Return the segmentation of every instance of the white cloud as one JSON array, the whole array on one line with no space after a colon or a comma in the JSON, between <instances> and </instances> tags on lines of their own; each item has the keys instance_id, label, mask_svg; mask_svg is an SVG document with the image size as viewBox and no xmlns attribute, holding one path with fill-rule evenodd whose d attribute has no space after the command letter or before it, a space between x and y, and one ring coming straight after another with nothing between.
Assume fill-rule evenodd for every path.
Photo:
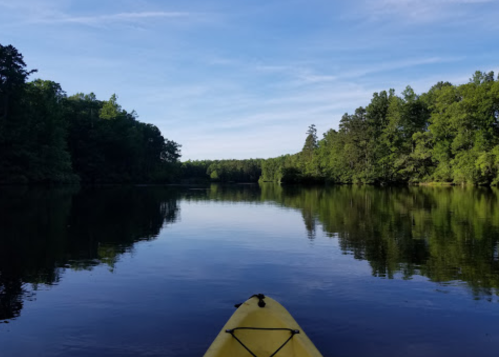
<instances>
[{"instance_id":1,"label":"white cloud","mask_svg":"<svg viewBox=\"0 0 499 357\"><path fill-rule=\"evenodd\" d=\"M410 59L406 60L387 62L379 64L372 66L366 65L362 65L358 66L359 68L347 71L340 77L345 78L355 78L364 76L368 74L378 73L380 72L397 70L398 69L402 69L425 65L450 62L458 61L462 58L449 58L432 57L428 58Z\"/></svg>"},{"instance_id":2,"label":"white cloud","mask_svg":"<svg viewBox=\"0 0 499 357\"><path fill-rule=\"evenodd\" d=\"M64 16L49 18L43 18L33 21L40 23L74 23L86 25L94 25L102 23L126 21L133 21L156 18L177 18L190 16L191 14L184 12L168 12L161 11L157 12L133 12L91 16L74 17L65 15Z\"/></svg>"},{"instance_id":3,"label":"white cloud","mask_svg":"<svg viewBox=\"0 0 499 357\"><path fill-rule=\"evenodd\" d=\"M174 127L175 140L182 143L184 159L221 158L267 157L297 152L301 149L307 125L315 123L321 133L333 128L337 130L339 121L345 112L352 112L359 106L368 104L373 92L393 87L400 92L408 84L414 84L408 79L389 76L382 82L369 80L369 74L396 69L450 62L457 58L428 57L386 62L374 65L357 64L336 75L319 73L320 64L306 67L299 64L275 63L255 66L252 62L237 62L238 81L234 81L232 71L215 79L211 77L199 79L194 83L179 85L169 89L159 86L142 92L143 100L156 109L157 124L169 137L168 128ZM426 90L437 81L426 84L417 82L417 87ZM263 85L254 87L247 84L256 82ZM147 115L148 120L154 119ZM236 151L230 149L237 147Z\"/></svg>"},{"instance_id":4,"label":"white cloud","mask_svg":"<svg viewBox=\"0 0 499 357\"><path fill-rule=\"evenodd\" d=\"M175 8L163 3L126 1L117 11L116 5L96 0L82 12L73 0L0 0L0 27L7 40L21 39L20 48L43 76L60 82L69 94L79 91L94 91L103 100L116 91L126 110L136 109L143 121L157 124L167 137L183 144L184 158L263 157L300 151L308 124L315 123L320 131L337 127L342 114L369 103L373 92L392 87L399 91L409 84L418 91L425 91L438 80L450 80L463 73L466 81L477 67L486 70L496 56L492 27L499 24L488 0L357 0L351 12L345 6L336 14L340 19L317 25L300 18L302 8L290 3L286 13L299 35L292 31L286 40L286 29L261 19L264 14L244 11L240 7L210 6L201 1ZM422 26L417 31L404 25L443 18L446 20ZM133 31L89 31L89 27L108 27L131 28ZM283 35L283 42L268 41L276 32ZM192 22L209 24L202 29L191 29ZM183 30L187 24L190 31L165 30L165 24ZM10 36L6 26L19 26ZM355 15L345 21L344 11ZM121 46L127 46L127 55L123 55ZM139 26L148 32L134 31ZM456 24L455 28L445 29L449 24ZM319 10L317 21L324 14ZM490 46L482 47L486 39Z\"/></svg>"},{"instance_id":5,"label":"white cloud","mask_svg":"<svg viewBox=\"0 0 499 357\"><path fill-rule=\"evenodd\" d=\"M201 14L179 11L134 11L104 14L101 12L95 14L75 15L70 12L69 3L63 0L50 0L46 1L34 0L11 1L13 0L0 0L0 6L10 16L6 17L11 21L10 25L39 24L77 24L91 26L96 26L119 22L126 23L137 23L144 20L161 19L175 19L188 17L192 18L196 16L201 18Z\"/></svg>"},{"instance_id":6,"label":"white cloud","mask_svg":"<svg viewBox=\"0 0 499 357\"><path fill-rule=\"evenodd\" d=\"M401 16L403 19L420 22L426 22L433 21L440 18L447 17L454 17L458 16L469 15L469 12L461 11L463 6L477 5L479 4L492 3L496 0L387 0L371 1L365 1L367 12L372 19L381 19L387 17Z\"/></svg>"},{"instance_id":7,"label":"white cloud","mask_svg":"<svg viewBox=\"0 0 499 357\"><path fill-rule=\"evenodd\" d=\"M305 74L299 75L299 78L303 80L303 81L307 83L311 83L328 82L337 80L338 76L328 75L323 75L317 74L307 73Z\"/></svg>"}]
</instances>

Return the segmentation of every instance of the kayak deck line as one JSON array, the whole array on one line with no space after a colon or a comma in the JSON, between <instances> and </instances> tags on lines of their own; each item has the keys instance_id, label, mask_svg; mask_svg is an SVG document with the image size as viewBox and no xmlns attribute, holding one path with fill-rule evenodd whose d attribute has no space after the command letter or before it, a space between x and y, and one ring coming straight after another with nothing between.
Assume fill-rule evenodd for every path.
<instances>
[{"instance_id":1,"label":"kayak deck line","mask_svg":"<svg viewBox=\"0 0 499 357\"><path fill-rule=\"evenodd\" d=\"M235 337L234 331L237 330L263 330L272 331L281 330L290 331L291 333L290 337L274 352L268 357L273 357L292 339L294 335L299 333L300 331L295 329L285 328L269 328L247 327L237 327L235 328L226 330L226 333L230 333L252 356L257 357L236 335Z\"/></svg>"},{"instance_id":2,"label":"kayak deck line","mask_svg":"<svg viewBox=\"0 0 499 357\"><path fill-rule=\"evenodd\" d=\"M283 306L273 299L262 294L252 295L245 303L235 305L237 309L217 336L203 357L275 357L323 357L291 315Z\"/></svg>"}]
</instances>

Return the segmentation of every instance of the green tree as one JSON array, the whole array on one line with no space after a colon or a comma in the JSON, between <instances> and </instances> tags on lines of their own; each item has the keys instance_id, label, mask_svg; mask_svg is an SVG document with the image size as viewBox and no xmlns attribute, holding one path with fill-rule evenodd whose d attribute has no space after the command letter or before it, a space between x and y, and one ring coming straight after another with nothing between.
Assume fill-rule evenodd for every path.
<instances>
[{"instance_id":1,"label":"green tree","mask_svg":"<svg viewBox=\"0 0 499 357\"><path fill-rule=\"evenodd\" d=\"M313 178L319 178L319 167L318 158L316 152L318 148L317 130L314 124L309 126L307 132L307 136L302 150L300 154L301 170L306 177Z\"/></svg>"},{"instance_id":2,"label":"green tree","mask_svg":"<svg viewBox=\"0 0 499 357\"><path fill-rule=\"evenodd\" d=\"M36 70L27 70L22 54L17 49L11 45L4 46L0 44L0 119L6 120L8 116L11 102L16 100L16 95L19 95L22 91L29 75L38 71Z\"/></svg>"},{"instance_id":3,"label":"green tree","mask_svg":"<svg viewBox=\"0 0 499 357\"><path fill-rule=\"evenodd\" d=\"M102 107L99 112L99 117L102 119L113 119L118 117L122 112L121 106L117 103L117 98L116 94L113 94L109 100L103 103Z\"/></svg>"}]
</instances>

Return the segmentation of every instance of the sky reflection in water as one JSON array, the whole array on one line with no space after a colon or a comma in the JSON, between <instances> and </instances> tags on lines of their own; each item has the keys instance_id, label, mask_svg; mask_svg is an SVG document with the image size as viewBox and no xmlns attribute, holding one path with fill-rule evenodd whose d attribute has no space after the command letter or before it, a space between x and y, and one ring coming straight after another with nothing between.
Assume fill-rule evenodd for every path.
<instances>
[{"instance_id":1,"label":"sky reflection in water","mask_svg":"<svg viewBox=\"0 0 499 357\"><path fill-rule=\"evenodd\" d=\"M194 190L185 188L13 189L0 191L0 319L6 323L0 323L0 354L7 356L185 356L202 355L233 310L232 306L256 292L263 292L279 300L292 313L324 355L345 356L371 355L440 356L494 356L499 342L498 305L499 265L497 247L499 232L498 192L494 189L334 187L214 186Z\"/></svg>"}]
</instances>

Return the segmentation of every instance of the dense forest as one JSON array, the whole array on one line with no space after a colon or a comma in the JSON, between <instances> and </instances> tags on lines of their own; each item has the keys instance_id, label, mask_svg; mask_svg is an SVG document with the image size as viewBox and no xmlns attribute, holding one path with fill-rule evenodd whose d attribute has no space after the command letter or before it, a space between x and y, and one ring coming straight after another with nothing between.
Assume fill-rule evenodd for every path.
<instances>
[{"instance_id":1,"label":"dense forest","mask_svg":"<svg viewBox=\"0 0 499 357\"><path fill-rule=\"evenodd\" d=\"M261 159L248 159L246 160L210 160L186 161L182 163L181 170L184 182L203 181L209 180L215 182L256 182L260 179L262 171L261 169L263 160Z\"/></svg>"},{"instance_id":2,"label":"dense forest","mask_svg":"<svg viewBox=\"0 0 499 357\"><path fill-rule=\"evenodd\" d=\"M262 162L262 179L266 181L289 182L373 183L382 184L435 182L464 183L483 185L497 185L499 180L499 78L494 80L494 72L484 73L477 71L468 83L456 86L446 82L439 82L426 93L417 95L409 85L399 97L393 89L374 94L369 104L343 116L338 130L328 130L322 139L318 140L315 125L310 125L302 151L294 155L287 155Z\"/></svg>"},{"instance_id":3,"label":"dense forest","mask_svg":"<svg viewBox=\"0 0 499 357\"><path fill-rule=\"evenodd\" d=\"M286 183L337 183L398 184L436 182L461 184L494 185L499 184L499 77L494 80L494 73L476 72L467 84L457 85L440 81L426 93L418 94L409 86L398 96L393 89L375 93L367 106L357 108L353 114L346 113L342 118L338 130L331 129L319 140L315 124L309 127L302 150L298 153L269 159L188 161L180 163L180 144L164 138L156 126L138 121L136 113L123 110L114 95L107 101L99 101L93 93L67 96L58 83L39 79L29 82L28 77L37 71L27 69L22 55L12 46L0 46L0 183L72 182L97 183L154 182L158 183L211 181L222 182L247 182L268 181Z\"/></svg>"},{"instance_id":4,"label":"dense forest","mask_svg":"<svg viewBox=\"0 0 499 357\"><path fill-rule=\"evenodd\" d=\"M179 176L180 145L164 138L156 126L138 121L135 111L128 112L121 108L115 94L107 101L99 101L93 93L67 96L59 84L52 81L39 79L29 82L27 78L37 70L28 70L21 53L12 45L4 46L0 45L0 183L54 183L84 182L90 183L127 182L171 182Z\"/></svg>"},{"instance_id":5,"label":"dense forest","mask_svg":"<svg viewBox=\"0 0 499 357\"><path fill-rule=\"evenodd\" d=\"M353 114L346 113L340 121L339 130L329 129L320 140L315 125L309 127L302 150L294 155L286 155L271 159L206 161L190 161L183 163L184 178L201 177L215 181L257 181L257 176L261 181L287 183L333 183L400 184L433 182L484 185L497 185L499 181L499 78L494 80L494 72L485 73L477 71L468 83L457 86L447 82L439 82L427 92L419 95L409 86L398 96L393 89L374 94L370 103L365 107L357 108Z\"/></svg>"}]
</instances>

